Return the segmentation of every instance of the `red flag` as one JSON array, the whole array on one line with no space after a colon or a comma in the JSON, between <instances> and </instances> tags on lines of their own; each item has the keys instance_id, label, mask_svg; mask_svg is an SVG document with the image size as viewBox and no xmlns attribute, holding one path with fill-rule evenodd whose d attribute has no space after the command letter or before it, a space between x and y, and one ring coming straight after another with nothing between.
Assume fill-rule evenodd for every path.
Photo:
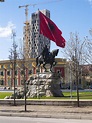
<instances>
[{"instance_id":1,"label":"red flag","mask_svg":"<svg viewBox=\"0 0 92 123\"><path fill-rule=\"evenodd\" d=\"M59 46L63 48L65 47L65 39L60 35L62 34L61 30L57 27L55 23L47 17L41 12L39 12L40 22L40 34L42 34L46 37L55 42L57 46Z\"/></svg>"}]
</instances>

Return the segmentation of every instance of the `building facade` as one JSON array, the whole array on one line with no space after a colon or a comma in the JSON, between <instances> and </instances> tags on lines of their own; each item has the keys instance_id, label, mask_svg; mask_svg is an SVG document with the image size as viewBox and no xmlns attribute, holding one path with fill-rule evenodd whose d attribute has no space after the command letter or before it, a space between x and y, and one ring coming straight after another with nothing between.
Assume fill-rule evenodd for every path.
<instances>
[{"instance_id":1,"label":"building facade","mask_svg":"<svg viewBox=\"0 0 92 123\"><path fill-rule=\"evenodd\" d=\"M47 45L50 50L50 40L42 35L41 33L40 35L40 22L39 15L39 11L38 11L34 13L32 13L31 18L29 22L29 24L28 22L24 28L24 40L23 38L24 42L24 48L25 46L24 50L25 48L26 57L28 54L28 58L35 58L40 55L40 54L42 51L44 46ZM41 12L45 14L46 16L50 18L50 11L48 10L42 10Z\"/></svg>"},{"instance_id":2,"label":"building facade","mask_svg":"<svg viewBox=\"0 0 92 123\"><path fill-rule=\"evenodd\" d=\"M2 87L6 87L13 88L14 86L14 72L12 64L13 66L13 60L11 63L10 60L6 60L4 61L0 61L0 86ZM23 61L19 60L16 61L15 77L15 85L16 87L20 87L24 85L24 74L23 65ZM33 59L29 59L28 61L25 61L25 75L26 81L29 79L32 74L36 74L37 73L37 69L35 64L36 64L34 57ZM66 75L65 70L66 72L65 68L66 70L66 60L64 59L56 58L57 64L54 68L54 71L57 72L59 71L61 74L62 79L63 77L63 81L67 80L66 79ZM40 69L41 74L43 71L44 73L44 70L42 66ZM47 68L48 68L49 71L49 64Z\"/></svg>"},{"instance_id":3,"label":"building facade","mask_svg":"<svg viewBox=\"0 0 92 123\"><path fill-rule=\"evenodd\" d=\"M76 86L76 80L75 76L74 71L71 71L70 64L71 63L65 60L67 59L57 58L56 57L57 64L54 66L53 71L56 72L60 72L61 76L61 81L63 89L64 88L69 88L71 85L71 87L73 90ZM13 88L14 86L14 75L13 62L15 61L6 60L4 61L0 61L0 87L6 87ZM79 77L79 87L86 88L90 88L88 87L92 86L92 65L83 65L82 69L81 73L82 72ZM24 71L23 67L24 63L22 60L18 60L16 61L15 78L15 84L16 88L21 87L24 85ZM32 74L36 74L38 72L38 68L36 68L36 63L34 58L32 59L27 60L29 61L25 61L25 77L26 81L29 80L29 79ZM40 67L40 73L44 73L44 68L42 67ZM47 65L46 67L48 70L49 71L50 69L50 65Z\"/></svg>"}]
</instances>

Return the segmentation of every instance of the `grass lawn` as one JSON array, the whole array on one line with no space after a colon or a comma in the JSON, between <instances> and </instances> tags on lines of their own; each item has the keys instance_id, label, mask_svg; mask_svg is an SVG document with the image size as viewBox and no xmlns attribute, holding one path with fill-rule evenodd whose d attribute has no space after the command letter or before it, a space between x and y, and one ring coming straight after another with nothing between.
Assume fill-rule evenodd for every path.
<instances>
[{"instance_id":1,"label":"grass lawn","mask_svg":"<svg viewBox=\"0 0 92 123\"><path fill-rule=\"evenodd\" d=\"M43 97L45 96L39 98L42 99L70 99L70 92L63 92L64 96L65 97ZM82 99L92 99L92 92L79 92L79 98ZM10 96L14 93L12 92L0 92L0 99L4 99L6 96ZM77 96L76 92L72 92L72 99L76 99L77 97ZM36 98L29 98L32 99L38 99Z\"/></svg>"},{"instance_id":2,"label":"grass lawn","mask_svg":"<svg viewBox=\"0 0 92 123\"><path fill-rule=\"evenodd\" d=\"M12 92L0 92L0 99L3 99L7 96L11 96L12 94Z\"/></svg>"},{"instance_id":3,"label":"grass lawn","mask_svg":"<svg viewBox=\"0 0 92 123\"><path fill-rule=\"evenodd\" d=\"M82 99L92 99L92 92L79 92L79 98ZM69 98L70 96L70 92L63 92L64 96L64 97ZM72 92L72 98L75 99L77 98L77 93L76 92Z\"/></svg>"},{"instance_id":4,"label":"grass lawn","mask_svg":"<svg viewBox=\"0 0 92 123\"><path fill-rule=\"evenodd\" d=\"M70 99L71 95L70 96L70 92L63 92L64 96L65 97L46 97L44 96L39 98L42 99ZM79 98L82 99L92 99L92 92L79 92ZM76 92L72 92L72 99L77 99L77 95ZM33 98L29 98L32 99L38 99L35 97Z\"/></svg>"}]
</instances>

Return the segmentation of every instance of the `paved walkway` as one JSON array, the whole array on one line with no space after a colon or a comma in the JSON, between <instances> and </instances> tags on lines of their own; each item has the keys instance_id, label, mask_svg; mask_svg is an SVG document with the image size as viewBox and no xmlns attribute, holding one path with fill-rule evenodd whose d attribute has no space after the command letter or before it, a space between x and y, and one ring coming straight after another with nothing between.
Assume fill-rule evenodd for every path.
<instances>
[{"instance_id":1,"label":"paved walkway","mask_svg":"<svg viewBox=\"0 0 92 123\"><path fill-rule=\"evenodd\" d=\"M74 119L88 119L92 120L92 106L82 107L65 106L51 106L35 105L27 105L26 107L27 111L25 113L25 107L24 105L18 106L1 105L0 105L0 116L12 116L27 117L43 117L47 118L45 117L52 118L50 117L55 118L59 118Z\"/></svg>"}]
</instances>

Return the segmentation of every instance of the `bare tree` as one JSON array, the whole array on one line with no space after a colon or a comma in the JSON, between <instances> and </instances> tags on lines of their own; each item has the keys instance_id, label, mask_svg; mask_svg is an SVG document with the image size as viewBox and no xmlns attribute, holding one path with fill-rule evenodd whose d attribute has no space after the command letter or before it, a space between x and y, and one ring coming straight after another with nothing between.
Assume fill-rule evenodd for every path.
<instances>
[{"instance_id":1,"label":"bare tree","mask_svg":"<svg viewBox=\"0 0 92 123\"><path fill-rule=\"evenodd\" d=\"M84 57L85 51L85 45L86 41L85 37L83 41L79 38L79 34L77 33L70 33L70 38L68 42L67 40L67 44L65 49L64 52L63 52L66 59L71 61L75 59L76 57L76 60L80 63L78 64L83 64L81 63L85 61Z\"/></svg>"},{"instance_id":2,"label":"bare tree","mask_svg":"<svg viewBox=\"0 0 92 123\"><path fill-rule=\"evenodd\" d=\"M12 34L13 44L11 49L10 52L9 58L12 65L12 70L13 74L12 78L13 76L14 89L14 105L16 105L15 98L16 100L15 91L15 85L16 87L15 83L15 79L16 67L16 62L18 55L17 51L17 47L18 47L15 41L16 32L15 34L14 30L12 30Z\"/></svg>"},{"instance_id":3,"label":"bare tree","mask_svg":"<svg viewBox=\"0 0 92 123\"><path fill-rule=\"evenodd\" d=\"M23 80L24 90L25 104L25 113L27 111L26 102L27 97L26 96L27 91L26 82L27 81L26 78L26 68L27 60L29 59L26 59L24 46L21 44L19 51L20 51L19 57L21 64L21 69L23 72Z\"/></svg>"},{"instance_id":4,"label":"bare tree","mask_svg":"<svg viewBox=\"0 0 92 123\"><path fill-rule=\"evenodd\" d=\"M79 34L77 33L71 33L70 35L70 39L71 40L67 41L67 45L64 51L64 54L66 58L69 62L71 64L68 64L72 66L68 68L71 69L72 73L75 77L76 86L77 94L77 103L79 108L79 89L78 91L79 86L79 82L80 70L81 70L80 66L84 63L85 59L85 41L86 43L85 37L83 41L81 39L80 41Z\"/></svg>"},{"instance_id":5,"label":"bare tree","mask_svg":"<svg viewBox=\"0 0 92 123\"><path fill-rule=\"evenodd\" d=\"M86 42L85 53L85 62L89 64L91 64L92 62L92 39L89 39L88 36L85 38Z\"/></svg>"},{"instance_id":6,"label":"bare tree","mask_svg":"<svg viewBox=\"0 0 92 123\"><path fill-rule=\"evenodd\" d=\"M84 56L86 65L86 68L82 68L85 70L83 70L84 74L83 73L83 78L86 78L86 76L89 76L89 80L85 79L86 81L87 86L88 88L91 84L92 86L92 39L87 36L85 38L85 43L86 41L85 46L85 52ZM89 31L90 35L91 37L92 35L92 27Z\"/></svg>"},{"instance_id":7,"label":"bare tree","mask_svg":"<svg viewBox=\"0 0 92 123\"><path fill-rule=\"evenodd\" d=\"M89 32L92 37L92 28L90 28Z\"/></svg>"}]
</instances>

